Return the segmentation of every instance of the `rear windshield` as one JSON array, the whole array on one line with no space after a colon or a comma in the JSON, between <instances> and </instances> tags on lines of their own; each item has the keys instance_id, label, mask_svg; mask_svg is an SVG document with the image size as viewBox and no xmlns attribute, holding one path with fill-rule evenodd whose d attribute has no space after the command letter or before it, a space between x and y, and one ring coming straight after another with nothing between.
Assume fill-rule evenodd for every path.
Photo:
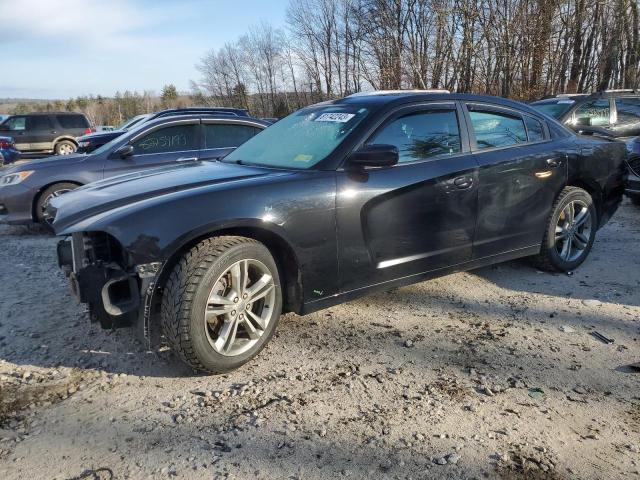
<instances>
[{"instance_id":1,"label":"rear windshield","mask_svg":"<svg viewBox=\"0 0 640 480\"><path fill-rule=\"evenodd\" d=\"M575 105L575 101L570 99L555 99L553 100L547 100L535 102L531 104L532 107L541 112L556 119L559 119Z\"/></svg>"},{"instance_id":2,"label":"rear windshield","mask_svg":"<svg viewBox=\"0 0 640 480\"><path fill-rule=\"evenodd\" d=\"M57 119L62 128L73 129L88 128L89 124L86 118L82 115L56 115Z\"/></svg>"}]
</instances>

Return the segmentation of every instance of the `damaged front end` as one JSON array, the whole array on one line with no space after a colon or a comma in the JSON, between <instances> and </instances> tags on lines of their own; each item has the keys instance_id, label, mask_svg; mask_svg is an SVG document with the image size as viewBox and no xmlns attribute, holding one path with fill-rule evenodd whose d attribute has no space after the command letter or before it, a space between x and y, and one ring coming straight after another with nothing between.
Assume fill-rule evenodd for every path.
<instances>
[{"instance_id":1,"label":"damaged front end","mask_svg":"<svg viewBox=\"0 0 640 480\"><path fill-rule=\"evenodd\" d=\"M151 313L152 300L156 279L161 266L161 262L150 263L141 265L134 265L127 253L113 236L103 232L76 232L59 242L57 247L58 261L60 267L68 277L72 292L79 302L88 304L91 321L100 323L103 328L107 329L133 326L137 324L141 327L140 332L145 338L149 339L149 321Z\"/></svg>"}]
</instances>

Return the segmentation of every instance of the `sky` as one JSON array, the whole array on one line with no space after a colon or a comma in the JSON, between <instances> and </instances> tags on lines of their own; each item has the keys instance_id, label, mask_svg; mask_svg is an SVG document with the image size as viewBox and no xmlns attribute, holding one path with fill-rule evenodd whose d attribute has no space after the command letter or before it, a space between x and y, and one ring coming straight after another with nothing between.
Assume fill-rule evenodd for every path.
<instances>
[{"instance_id":1,"label":"sky","mask_svg":"<svg viewBox=\"0 0 640 480\"><path fill-rule=\"evenodd\" d=\"M111 96L117 91L151 90L159 93L163 85L173 83L181 91L189 91L189 80L198 80L199 74L194 66L207 51L221 47L225 42L234 41L252 26L264 21L279 27L284 26L287 0L0 0L2 23L0 30L0 55L3 60L0 69L0 98L65 99L89 94Z\"/></svg>"}]
</instances>

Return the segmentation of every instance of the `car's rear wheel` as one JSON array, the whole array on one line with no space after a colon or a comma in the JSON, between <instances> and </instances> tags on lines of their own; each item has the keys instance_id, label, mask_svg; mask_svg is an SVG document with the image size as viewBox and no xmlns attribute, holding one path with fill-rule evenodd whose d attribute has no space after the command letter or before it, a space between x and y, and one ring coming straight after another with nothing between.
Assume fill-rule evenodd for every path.
<instances>
[{"instance_id":1,"label":"car's rear wheel","mask_svg":"<svg viewBox=\"0 0 640 480\"><path fill-rule=\"evenodd\" d=\"M174 350L187 364L196 369L216 373L221 373L237 368L247 362L262 350L273 334L279 320L282 306L282 298L277 266L268 249L260 243L252 239L234 236L220 236L202 241L185 254L173 269L165 287L162 301L161 316L164 334Z\"/></svg>"},{"instance_id":2,"label":"car's rear wheel","mask_svg":"<svg viewBox=\"0 0 640 480\"><path fill-rule=\"evenodd\" d=\"M631 202L636 206L640 207L640 195L635 195L630 197Z\"/></svg>"},{"instance_id":3,"label":"car's rear wheel","mask_svg":"<svg viewBox=\"0 0 640 480\"><path fill-rule=\"evenodd\" d=\"M56 143L54 151L58 155L68 155L72 154L76 151L77 147L73 142L67 140L63 140Z\"/></svg>"},{"instance_id":4,"label":"car's rear wheel","mask_svg":"<svg viewBox=\"0 0 640 480\"><path fill-rule=\"evenodd\" d=\"M543 269L553 271L569 271L578 267L587 257L594 242L598 224L597 213L592 198L585 190L575 187L566 187L559 196L553 206L541 247L541 253L534 258L534 264Z\"/></svg>"},{"instance_id":5,"label":"car's rear wheel","mask_svg":"<svg viewBox=\"0 0 640 480\"><path fill-rule=\"evenodd\" d=\"M77 184L69 183L59 183L49 186L39 197L36 205L35 212L37 221L47 226L51 226L55 217L50 212L48 209L49 204L52 199L69 192L79 186Z\"/></svg>"}]
</instances>

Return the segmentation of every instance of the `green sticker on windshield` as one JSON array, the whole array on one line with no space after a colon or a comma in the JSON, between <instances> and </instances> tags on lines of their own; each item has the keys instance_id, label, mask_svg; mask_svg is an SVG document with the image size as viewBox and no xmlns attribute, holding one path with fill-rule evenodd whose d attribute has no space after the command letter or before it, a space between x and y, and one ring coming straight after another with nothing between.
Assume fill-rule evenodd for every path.
<instances>
[{"instance_id":1,"label":"green sticker on windshield","mask_svg":"<svg viewBox=\"0 0 640 480\"><path fill-rule=\"evenodd\" d=\"M313 155L299 154L294 158L294 161L302 162L306 162L305 163L310 161L313 159Z\"/></svg>"}]
</instances>

